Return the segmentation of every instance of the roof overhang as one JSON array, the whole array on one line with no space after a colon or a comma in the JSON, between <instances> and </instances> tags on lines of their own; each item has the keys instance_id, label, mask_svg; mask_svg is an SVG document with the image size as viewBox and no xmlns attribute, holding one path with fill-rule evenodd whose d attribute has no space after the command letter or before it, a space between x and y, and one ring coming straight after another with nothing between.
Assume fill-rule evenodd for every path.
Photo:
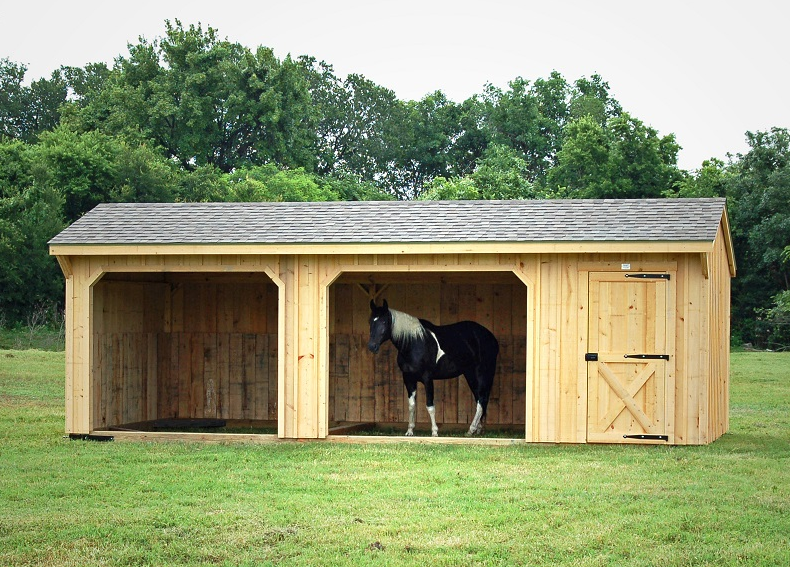
<instances>
[{"instance_id":1,"label":"roof overhang","mask_svg":"<svg viewBox=\"0 0 790 567\"><path fill-rule=\"evenodd\" d=\"M731 277L736 277L737 267L734 252L730 227L726 207L722 213L721 228L723 234L725 250L726 250L727 258L730 271Z\"/></svg>"},{"instance_id":2,"label":"roof overhang","mask_svg":"<svg viewBox=\"0 0 790 567\"><path fill-rule=\"evenodd\" d=\"M232 243L168 244L50 244L50 254L58 257L77 256L121 256L138 255L147 256L170 255L288 255L317 254L332 255L365 254L540 254L623 253L668 253L707 254L712 252L714 243L709 241L552 241L548 242L441 242L419 243L352 243L236 244ZM734 261L731 242L727 247L731 270L734 275ZM725 238L729 241L729 228L724 230Z\"/></svg>"}]
</instances>

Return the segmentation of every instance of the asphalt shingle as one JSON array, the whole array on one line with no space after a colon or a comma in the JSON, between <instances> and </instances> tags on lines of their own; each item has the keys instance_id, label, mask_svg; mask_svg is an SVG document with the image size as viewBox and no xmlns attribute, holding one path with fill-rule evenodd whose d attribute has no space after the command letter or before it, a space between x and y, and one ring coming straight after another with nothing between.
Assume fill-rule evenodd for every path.
<instances>
[{"instance_id":1,"label":"asphalt shingle","mask_svg":"<svg viewBox=\"0 0 790 567\"><path fill-rule=\"evenodd\" d=\"M200 244L205 243L250 244L488 242L615 241L714 241L724 209L725 199L645 199L638 200L460 201L261 203L116 203L99 205L52 239L49 244Z\"/></svg>"}]
</instances>

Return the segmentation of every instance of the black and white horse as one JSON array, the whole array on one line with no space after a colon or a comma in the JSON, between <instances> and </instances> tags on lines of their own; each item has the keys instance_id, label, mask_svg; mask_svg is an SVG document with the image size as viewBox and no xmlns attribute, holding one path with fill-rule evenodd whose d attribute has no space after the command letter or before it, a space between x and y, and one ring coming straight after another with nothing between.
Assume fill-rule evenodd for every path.
<instances>
[{"instance_id":1,"label":"black and white horse","mask_svg":"<svg viewBox=\"0 0 790 567\"><path fill-rule=\"evenodd\" d=\"M380 308L371 299L370 334L368 349L375 354L385 340L391 340L399 352L397 360L409 398L409 421L406 436L412 436L415 423L417 382L423 383L426 395L426 405L432 424L432 436L438 436L435 414L433 381L457 377L463 374L477 402L475 415L467 435L482 434L486 411L493 382L499 348L498 341L490 331L478 323L466 321L441 326L389 308L386 299Z\"/></svg>"}]
</instances>

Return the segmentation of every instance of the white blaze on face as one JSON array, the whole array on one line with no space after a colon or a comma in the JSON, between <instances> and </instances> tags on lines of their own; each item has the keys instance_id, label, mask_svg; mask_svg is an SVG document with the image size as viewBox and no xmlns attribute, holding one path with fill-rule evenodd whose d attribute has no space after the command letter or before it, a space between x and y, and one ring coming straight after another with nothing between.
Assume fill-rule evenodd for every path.
<instances>
[{"instance_id":1,"label":"white blaze on face","mask_svg":"<svg viewBox=\"0 0 790 567\"><path fill-rule=\"evenodd\" d=\"M436 361L438 364L438 362L445 353L442 349L439 343L438 339L433 331L429 331L431 335L434 339L437 345L437 352Z\"/></svg>"}]
</instances>

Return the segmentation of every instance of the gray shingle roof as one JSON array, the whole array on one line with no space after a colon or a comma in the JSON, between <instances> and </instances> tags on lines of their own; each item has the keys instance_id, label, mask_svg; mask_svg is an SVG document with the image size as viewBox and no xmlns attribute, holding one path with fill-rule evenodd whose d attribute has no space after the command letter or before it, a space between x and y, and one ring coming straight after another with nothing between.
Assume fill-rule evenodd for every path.
<instances>
[{"instance_id":1,"label":"gray shingle roof","mask_svg":"<svg viewBox=\"0 0 790 567\"><path fill-rule=\"evenodd\" d=\"M613 241L714 241L725 204L724 199L647 199L640 200L458 201L271 203L251 203L101 204L52 239L49 244L191 244L215 243L240 244L488 242Z\"/></svg>"}]
</instances>

